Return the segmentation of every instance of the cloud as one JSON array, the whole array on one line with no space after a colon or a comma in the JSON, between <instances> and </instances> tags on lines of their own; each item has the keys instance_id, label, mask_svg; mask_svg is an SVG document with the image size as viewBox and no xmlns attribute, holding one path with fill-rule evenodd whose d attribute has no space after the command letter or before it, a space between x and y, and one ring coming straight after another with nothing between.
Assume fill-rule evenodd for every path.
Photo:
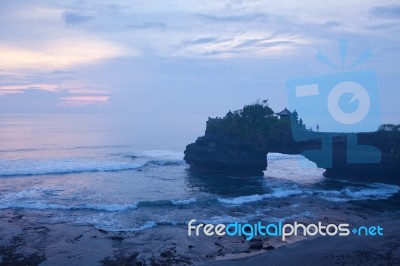
<instances>
[{"instance_id":1,"label":"cloud","mask_svg":"<svg viewBox=\"0 0 400 266\"><path fill-rule=\"evenodd\" d=\"M93 96L100 95L109 95L111 94L109 90L105 89L105 86L100 83L95 86L86 81L86 82L80 80L78 73L70 71L57 70L52 72L26 75L7 72L0 76L0 95L15 93L23 93L30 90L34 90L52 92L60 92L62 91L72 95L89 95Z\"/></svg>"},{"instance_id":2,"label":"cloud","mask_svg":"<svg viewBox=\"0 0 400 266\"><path fill-rule=\"evenodd\" d=\"M218 38L214 37L203 37L205 38L200 38L192 40L183 41L182 43L185 44L202 44L216 42L218 41Z\"/></svg>"},{"instance_id":3,"label":"cloud","mask_svg":"<svg viewBox=\"0 0 400 266\"><path fill-rule=\"evenodd\" d=\"M73 74L74 72L75 71L65 70L56 70L54 71L53 71L49 74L58 75L69 74Z\"/></svg>"},{"instance_id":4,"label":"cloud","mask_svg":"<svg viewBox=\"0 0 400 266\"><path fill-rule=\"evenodd\" d=\"M110 97L108 96L70 96L66 97L62 97L61 100L63 100L62 105L69 106L75 106L94 105L103 105L108 104Z\"/></svg>"},{"instance_id":5,"label":"cloud","mask_svg":"<svg viewBox=\"0 0 400 266\"><path fill-rule=\"evenodd\" d=\"M106 95L71 95L67 90L51 91L46 91L39 89L32 88L22 91L24 92L1 94L0 92L0 113L64 113L96 112L106 111L110 97Z\"/></svg>"},{"instance_id":6,"label":"cloud","mask_svg":"<svg viewBox=\"0 0 400 266\"><path fill-rule=\"evenodd\" d=\"M245 48L262 47L266 47L281 46L288 45L296 43L295 42L288 40L275 41L271 41L270 38L266 38L264 39L255 39L247 40L238 45L235 46L235 48Z\"/></svg>"},{"instance_id":7,"label":"cloud","mask_svg":"<svg viewBox=\"0 0 400 266\"><path fill-rule=\"evenodd\" d=\"M40 47L33 49L23 47L19 47L16 45L9 45L0 43L0 55L1 53L0 67L8 70L17 69L39 69L37 70L60 68L69 67L97 62L106 59L120 56L127 53L121 46L108 42L92 38L69 38L67 39L62 39L54 40L44 43Z\"/></svg>"},{"instance_id":8,"label":"cloud","mask_svg":"<svg viewBox=\"0 0 400 266\"><path fill-rule=\"evenodd\" d=\"M400 27L399 23L395 22L391 22L389 23L379 23L374 25L368 26L367 25L366 29L378 31L382 31L386 30L387 31L394 30L396 28Z\"/></svg>"},{"instance_id":9,"label":"cloud","mask_svg":"<svg viewBox=\"0 0 400 266\"><path fill-rule=\"evenodd\" d=\"M77 13L75 12L67 11L63 13L62 17L66 26L73 26L79 24L85 23L93 19L94 19L94 17Z\"/></svg>"},{"instance_id":10,"label":"cloud","mask_svg":"<svg viewBox=\"0 0 400 266\"><path fill-rule=\"evenodd\" d=\"M197 18L198 17L203 20L207 21L223 23L238 23L260 21L266 22L268 20L268 16L266 14L256 13L257 14L239 15L223 16L219 16L204 14L197 14Z\"/></svg>"},{"instance_id":11,"label":"cloud","mask_svg":"<svg viewBox=\"0 0 400 266\"><path fill-rule=\"evenodd\" d=\"M139 24L131 24L127 25L127 28L130 29L142 29L140 30L151 29L164 30L167 26L167 24L160 22L145 22L147 23Z\"/></svg>"},{"instance_id":12,"label":"cloud","mask_svg":"<svg viewBox=\"0 0 400 266\"><path fill-rule=\"evenodd\" d=\"M181 53L192 56L194 55L212 57L251 57L255 55L262 56L274 56L280 54L285 51L293 50L298 45L306 42L305 38L297 38L291 34L275 33L268 34L260 32L243 32L226 37L224 36L220 38L210 37L199 38L186 41L183 41L177 49Z\"/></svg>"},{"instance_id":13,"label":"cloud","mask_svg":"<svg viewBox=\"0 0 400 266\"><path fill-rule=\"evenodd\" d=\"M39 84L19 85L0 85L0 93L7 94L5 93L10 93L23 92L24 90L28 90L33 89L47 91L58 91L60 90L60 86L53 84L49 84L41 83L43 84Z\"/></svg>"},{"instance_id":14,"label":"cloud","mask_svg":"<svg viewBox=\"0 0 400 266\"><path fill-rule=\"evenodd\" d=\"M195 1L173 0L119 1L118 5L110 5L109 1L58 1L42 0L25 2L15 1L0 1L0 24L8 27L0 27L0 68L7 72L0 72L0 86L7 95L0 96L0 109L16 110L6 99L23 110L37 102L37 109L52 105L45 110L58 110L59 105L67 101L71 104L61 108L85 108L71 103L91 102L99 108L123 108L141 113L145 111L157 113L184 113L193 111L209 115L215 110L223 112L232 103L239 107L247 100L251 101L263 95L266 90L273 104L283 105L286 100L285 89L285 80L292 77L324 73L325 69L313 60L316 50L320 49L340 61L337 51L337 39L346 37L349 41L349 56L357 56L350 53L371 47L376 55L371 63L388 86L394 88L400 81L395 72L399 61L399 51L384 49L398 46L399 38L395 33L398 28L399 6L394 0L385 0L379 3L373 0L358 1L350 5L348 0L340 0L328 2L314 1L265 1L253 0ZM382 99L396 107L394 94L383 88ZM109 104L99 104L101 98L75 98L90 96L110 97ZM226 94L238 93L226 101ZM157 101L156 108L147 102Z\"/></svg>"},{"instance_id":15,"label":"cloud","mask_svg":"<svg viewBox=\"0 0 400 266\"><path fill-rule=\"evenodd\" d=\"M396 19L400 18L400 5L388 5L386 6L377 6L371 9L370 12L373 16L390 19Z\"/></svg>"},{"instance_id":16,"label":"cloud","mask_svg":"<svg viewBox=\"0 0 400 266\"><path fill-rule=\"evenodd\" d=\"M333 21L328 21L324 23L323 22L323 27L325 27L329 29L339 28L339 27L343 26L343 24L337 21L335 21L331 20Z\"/></svg>"}]
</instances>

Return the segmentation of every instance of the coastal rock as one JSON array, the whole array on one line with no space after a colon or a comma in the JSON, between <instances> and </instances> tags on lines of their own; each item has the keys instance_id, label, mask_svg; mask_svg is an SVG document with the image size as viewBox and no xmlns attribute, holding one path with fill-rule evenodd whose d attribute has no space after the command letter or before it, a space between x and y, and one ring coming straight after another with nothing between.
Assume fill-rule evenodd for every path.
<instances>
[{"instance_id":1,"label":"coastal rock","mask_svg":"<svg viewBox=\"0 0 400 266\"><path fill-rule=\"evenodd\" d=\"M380 161L377 163L367 163L368 159L374 155L365 150L357 150L357 147L349 147L347 140L348 136L343 136L335 138L333 142L333 167L329 168L326 168L325 176L334 177L339 176L349 178L356 177L361 177L365 180L370 180L374 181L378 180L382 182L400 183L400 132L390 132L376 131L378 132L358 133L357 134L358 145L368 145L375 148L380 154ZM349 157L355 155L364 156L366 162L358 163L348 163Z\"/></svg>"},{"instance_id":2,"label":"coastal rock","mask_svg":"<svg viewBox=\"0 0 400 266\"><path fill-rule=\"evenodd\" d=\"M186 147L184 159L195 169L216 174L258 175L262 175L267 166L266 154L265 150L254 147L254 144L248 141L239 139L238 138L218 136L204 136L197 139L195 143L190 144Z\"/></svg>"},{"instance_id":3,"label":"coastal rock","mask_svg":"<svg viewBox=\"0 0 400 266\"><path fill-rule=\"evenodd\" d=\"M263 248L263 240L261 239L253 239L249 241L249 245L250 249L255 249L259 250Z\"/></svg>"},{"instance_id":4,"label":"coastal rock","mask_svg":"<svg viewBox=\"0 0 400 266\"><path fill-rule=\"evenodd\" d=\"M267 160L266 155L270 152L290 154L301 154L315 163L318 167L327 169L324 176L344 178L353 178L365 181L375 181L395 183L400 183L400 131L386 131L387 126L374 132L348 133L331 133L315 132L305 127L295 112L291 113L294 117L278 119L266 104L258 103L246 106L241 110L230 112L223 118L209 118L204 136L200 137L193 143L187 145L184 158L193 170L214 174L231 175L262 176L267 167Z\"/></svg>"}]
</instances>

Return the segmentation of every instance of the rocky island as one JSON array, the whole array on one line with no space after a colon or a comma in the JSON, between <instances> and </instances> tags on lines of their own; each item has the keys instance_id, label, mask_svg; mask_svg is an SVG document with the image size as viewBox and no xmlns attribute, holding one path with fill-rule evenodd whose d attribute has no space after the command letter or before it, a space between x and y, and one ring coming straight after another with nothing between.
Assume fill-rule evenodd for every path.
<instances>
[{"instance_id":1,"label":"rocky island","mask_svg":"<svg viewBox=\"0 0 400 266\"><path fill-rule=\"evenodd\" d=\"M376 132L347 133L325 132L316 132L306 128L296 111L292 113L286 109L277 114L268 106L267 100L244 106L243 109L232 112L230 111L223 117L209 118L206 125L205 135L200 137L193 143L187 145L185 152L185 161L195 170L216 174L243 175L262 175L267 168L267 162L266 155L270 152L275 152L289 154L302 154L310 160L316 163L318 167L325 168L325 176L351 177L399 183L400 177L400 126L387 124L381 126Z\"/></svg>"}]
</instances>

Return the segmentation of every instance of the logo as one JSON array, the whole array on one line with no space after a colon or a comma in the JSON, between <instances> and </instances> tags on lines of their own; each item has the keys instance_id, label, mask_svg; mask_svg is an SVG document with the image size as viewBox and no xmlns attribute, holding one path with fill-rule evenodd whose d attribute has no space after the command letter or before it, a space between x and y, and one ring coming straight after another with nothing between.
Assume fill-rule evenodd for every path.
<instances>
[{"instance_id":1,"label":"logo","mask_svg":"<svg viewBox=\"0 0 400 266\"><path fill-rule=\"evenodd\" d=\"M371 69L357 70L352 70L371 57L371 51L367 50L351 64L347 65L347 44L346 40L340 40L339 44L342 66L338 67L321 52L317 52L316 59L335 70L335 72L323 75L294 78L287 81L287 87L289 107L292 111L296 110L305 125L311 127L305 130L299 130L298 121L292 120L292 136L295 141L321 139L321 150L311 150L303 153L306 157L314 159L320 167L327 168L332 167L332 136L347 136L347 163L379 163L381 159L381 153L377 148L369 145L358 145L357 133L376 131L380 124L380 112L375 71Z\"/></svg>"},{"instance_id":2,"label":"logo","mask_svg":"<svg viewBox=\"0 0 400 266\"><path fill-rule=\"evenodd\" d=\"M339 123L348 125L355 124L359 123L365 118L368 113L370 109L370 98L368 93L365 88L358 83L348 81L342 82L335 86L331 91L328 96L328 109L331 116ZM349 113L345 112L340 108L339 103L340 98L347 93L353 95L351 101L350 99L350 104L357 100L359 101L358 108L353 112Z\"/></svg>"},{"instance_id":3,"label":"logo","mask_svg":"<svg viewBox=\"0 0 400 266\"><path fill-rule=\"evenodd\" d=\"M380 225L367 227L365 226L355 227L351 230L348 223L334 224L330 224L324 225L321 221L316 224L312 223L307 225L301 223L295 222L293 224L280 222L276 223L264 223L260 222L254 223L247 223L243 224L238 222L227 224L215 224L196 223L196 219L191 219L188 224L188 236L199 236L201 233L207 236L211 236L215 235L220 236L244 236L248 242L256 236L280 237L282 241L286 241L287 237L300 235L305 236L314 236L318 235L323 236L349 236L351 231L356 236L383 236L383 229Z\"/></svg>"}]
</instances>

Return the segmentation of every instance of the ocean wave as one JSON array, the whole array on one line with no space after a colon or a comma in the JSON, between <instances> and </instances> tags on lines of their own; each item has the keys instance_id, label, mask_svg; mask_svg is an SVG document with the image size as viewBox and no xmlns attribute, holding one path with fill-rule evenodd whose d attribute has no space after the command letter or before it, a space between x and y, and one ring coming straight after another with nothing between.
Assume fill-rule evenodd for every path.
<instances>
[{"instance_id":1,"label":"ocean wave","mask_svg":"<svg viewBox=\"0 0 400 266\"><path fill-rule=\"evenodd\" d=\"M309 194L313 194L318 196L329 201L346 202L350 201L365 200L374 200L387 199L400 192L400 186L380 183L374 183L364 187L346 187L340 190L319 190L309 191Z\"/></svg>"},{"instance_id":2,"label":"ocean wave","mask_svg":"<svg viewBox=\"0 0 400 266\"><path fill-rule=\"evenodd\" d=\"M297 195L310 196L315 196L330 201L342 202L366 200L376 200L387 199L400 192L400 186L380 183L372 183L374 184L364 185L364 187L358 187L350 186L337 190L329 189L325 190L309 188L294 187L283 189L273 188L272 193L261 194L257 194L242 196L231 198L217 198L218 202L229 205L238 205L277 198L284 198Z\"/></svg>"},{"instance_id":3,"label":"ocean wave","mask_svg":"<svg viewBox=\"0 0 400 266\"><path fill-rule=\"evenodd\" d=\"M196 202L198 200L195 198L188 198L190 199L186 199L166 200L161 200L143 201L139 201L138 203L138 207L157 207L176 206L189 205Z\"/></svg>"},{"instance_id":4,"label":"ocean wave","mask_svg":"<svg viewBox=\"0 0 400 266\"><path fill-rule=\"evenodd\" d=\"M0 159L0 176L5 177L13 176L36 175L61 174L91 172L99 172L118 171L138 169L139 168L149 166L175 166L184 164L183 153L160 150L151 150L147 151L134 152L130 154L118 154L135 160L130 161L112 158L65 158L33 159ZM122 146L83 146L71 148L72 149L81 149L115 147L123 147ZM13 151L17 152L36 151L39 149L17 149L15 150L4 150L0 152L9 152Z\"/></svg>"},{"instance_id":5,"label":"ocean wave","mask_svg":"<svg viewBox=\"0 0 400 266\"><path fill-rule=\"evenodd\" d=\"M189 199L173 200L171 200L172 204L175 205L187 205L197 202L197 199L195 198L191 198Z\"/></svg>"},{"instance_id":6,"label":"ocean wave","mask_svg":"<svg viewBox=\"0 0 400 266\"><path fill-rule=\"evenodd\" d=\"M26 148L14 149L10 149L0 150L0 153L14 153L25 152L44 151L48 151L52 150L56 151L61 150L72 150L91 149L97 149L116 148L120 148L131 147L128 145L93 145L91 146L84 146L64 147L58 147L50 149L51 148Z\"/></svg>"},{"instance_id":7,"label":"ocean wave","mask_svg":"<svg viewBox=\"0 0 400 266\"><path fill-rule=\"evenodd\" d=\"M117 212L130 210L137 209L137 203L129 204L86 204L69 206L65 205L48 203L39 201L30 201L28 202L18 202L0 203L0 209L20 209L43 210L90 210L110 212Z\"/></svg>"},{"instance_id":8,"label":"ocean wave","mask_svg":"<svg viewBox=\"0 0 400 266\"><path fill-rule=\"evenodd\" d=\"M21 152L27 152L40 151L44 151L49 149L41 148L22 148L20 149L12 149L4 150L0 150L0 153L4 153Z\"/></svg>"},{"instance_id":9,"label":"ocean wave","mask_svg":"<svg viewBox=\"0 0 400 266\"><path fill-rule=\"evenodd\" d=\"M26 159L0 159L0 176L6 176L35 175L58 174L89 172L99 172L130 170L139 168L144 166L145 163L127 162L104 160L100 160L85 158L64 158L62 159L44 159L40 160Z\"/></svg>"},{"instance_id":10,"label":"ocean wave","mask_svg":"<svg viewBox=\"0 0 400 266\"><path fill-rule=\"evenodd\" d=\"M268 153L267 155L268 161L272 161L287 160L308 160L306 157L300 154L291 154L273 153Z\"/></svg>"},{"instance_id":11,"label":"ocean wave","mask_svg":"<svg viewBox=\"0 0 400 266\"><path fill-rule=\"evenodd\" d=\"M51 203L40 201L11 202L5 202L7 203L0 202L0 209L20 209L43 210L89 210L111 212L118 212L132 210L139 208L163 207L168 206L176 206L189 205L194 202L189 199L190 200L183 200L171 201L167 200L153 201L142 201L137 203L127 204L92 204L70 205L72 206Z\"/></svg>"},{"instance_id":12,"label":"ocean wave","mask_svg":"<svg viewBox=\"0 0 400 266\"><path fill-rule=\"evenodd\" d=\"M299 189L274 189L271 193L261 194L263 195L256 194L245 196L241 196L233 198L219 198L217 199L220 203L232 205L241 205L247 203L265 200L265 199L278 198L283 198L296 195L303 194L303 193L304 192Z\"/></svg>"},{"instance_id":13,"label":"ocean wave","mask_svg":"<svg viewBox=\"0 0 400 266\"><path fill-rule=\"evenodd\" d=\"M176 152L165 150L146 150L142 151L137 151L126 153L120 154L120 155L133 157L134 158L140 158L140 157L157 159L170 160L183 160L184 154L183 152Z\"/></svg>"},{"instance_id":14,"label":"ocean wave","mask_svg":"<svg viewBox=\"0 0 400 266\"><path fill-rule=\"evenodd\" d=\"M144 224L138 227L130 229L129 231L141 231L147 229L152 228L157 226L157 223L153 221L149 221Z\"/></svg>"},{"instance_id":15,"label":"ocean wave","mask_svg":"<svg viewBox=\"0 0 400 266\"><path fill-rule=\"evenodd\" d=\"M184 154L181 152L175 152L164 150L149 150L145 151L138 151L120 154L112 154L117 155L127 158L133 159L140 162L144 163L144 166L176 166L184 164L186 162L183 160Z\"/></svg>"},{"instance_id":16,"label":"ocean wave","mask_svg":"<svg viewBox=\"0 0 400 266\"><path fill-rule=\"evenodd\" d=\"M157 200L141 201L129 203L83 203L67 204L53 203L57 201L58 193L63 191L61 190L55 190L37 189L33 188L33 189L24 190L12 193L2 194L0 198L0 209L22 209L45 210L89 210L109 212L119 212L137 209L138 208L161 208L177 206L187 206L196 202L197 198L168 200ZM52 201L43 200L49 196L53 197Z\"/></svg>"},{"instance_id":17,"label":"ocean wave","mask_svg":"<svg viewBox=\"0 0 400 266\"><path fill-rule=\"evenodd\" d=\"M146 166L150 165L165 166L172 166L181 165L185 162L182 160L151 160L145 163Z\"/></svg>"}]
</instances>

